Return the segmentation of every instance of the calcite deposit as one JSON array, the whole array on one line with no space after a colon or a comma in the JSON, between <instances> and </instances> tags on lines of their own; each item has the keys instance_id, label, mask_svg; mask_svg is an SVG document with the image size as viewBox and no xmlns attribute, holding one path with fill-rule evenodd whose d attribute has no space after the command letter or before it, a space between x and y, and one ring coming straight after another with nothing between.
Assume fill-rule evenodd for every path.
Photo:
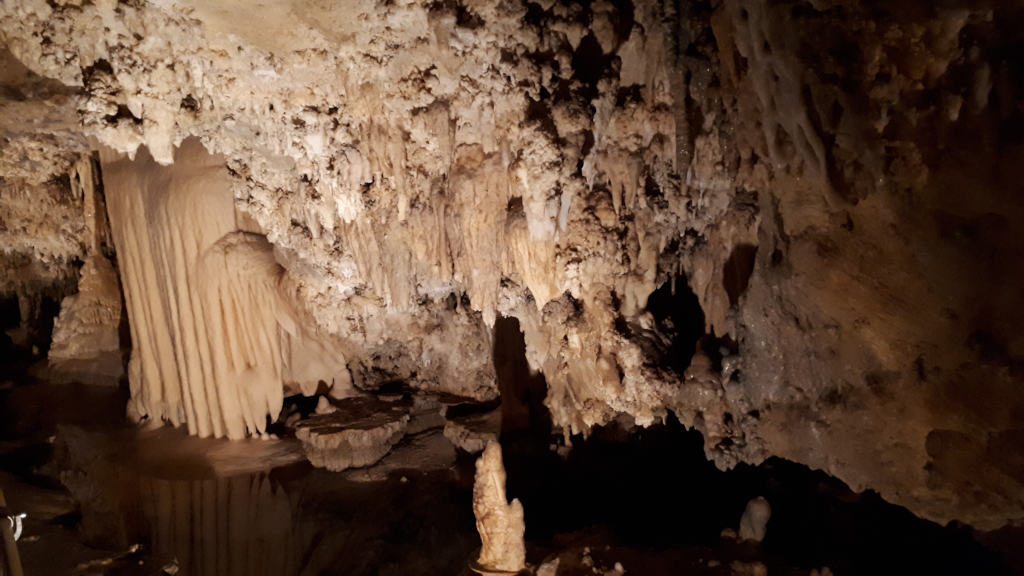
<instances>
[{"instance_id":1,"label":"calcite deposit","mask_svg":"<svg viewBox=\"0 0 1024 576\"><path fill-rule=\"evenodd\" d=\"M482 547L474 569L481 574L514 574L526 568L524 535L525 531L523 506L516 498L509 502L506 497L506 475L503 463L500 444L491 441L477 460L473 497L473 506L477 527L482 543Z\"/></svg>"},{"instance_id":2,"label":"calcite deposit","mask_svg":"<svg viewBox=\"0 0 1024 576\"><path fill-rule=\"evenodd\" d=\"M492 410L492 411L447 417L444 427L444 436L455 446L469 453L481 453L489 443L498 442L501 429L501 410Z\"/></svg>"},{"instance_id":3,"label":"calcite deposit","mask_svg":"<svg viewBox=\"0 0 1024 576\"><path fill-rule=\"evenodd\" d=\"M3 239L1 291L33 298L72 291L87 250L83 201L75 195L69 174L82 155L103 147L102 180L132 335L132 414L187 426L195 434L237 437L264 432L288 392L368 393L399 380L420 391L449 392L484 400L497 397L490 333L499 315L518 319L531 369L543 373L552 423L563 435L584 434L625 414L642 427L672 414L704 434L707 456L723 468L776 455L821 469L936 521L962 520L984 529L1024 520L1022 277L1022 179L1021 8L998 3L771 0L542 2L362 0L340 3L292 0L243 9L226 0L22 1L0 3L0 40L6 47L0 118L0 235Z\"/></svg>"},{"instance_id":4,"label":"calcite deposit","mask_svg":"<svg viewBox=\"0 0 1024 576\"><path fill-rule=\"evenodd\" d=\"M378 462L405 436L409 423L409 406L400 401L391 402L372 398L363 397L343 400L338 403L334 412L316 415L299 423L296 429L296 437L302 442L304 450L312 465L334 471L338 471L369 466Z\"/></svg>"},{"instance_id":5,"label":"calcite deposit","mask_svg":"<svg viewBox=\"0 0 1024 576\"><path fill-rule=\"evenodd\" d=\"M82 200L82 211L85 221L85 260L80 271L76 293L65 297L61 303L60 315L55 319L48 356L51 373L57 377L84 380L91 383L116 384L124 373L120 330L123 315L122 294L116 270L107 254L113 251L105 205L99 190L99 176L96 172L96 161L90 156L82 156L73 167L70 182L74 195Z\"/></svg>"},{"instance_id":6,"label":"calcite deposit","mask_svg":"<svg viewBox=\"0 0 1024 576\"><path fill-rule=\"evenodd\" d=\"M767 526L771 516L771 507L768 501L762 497L757 497L750 500L747 504L740 520L738 534L739 539L745 541L760 542L765 538Z\"/></svg>"}]
</instances>

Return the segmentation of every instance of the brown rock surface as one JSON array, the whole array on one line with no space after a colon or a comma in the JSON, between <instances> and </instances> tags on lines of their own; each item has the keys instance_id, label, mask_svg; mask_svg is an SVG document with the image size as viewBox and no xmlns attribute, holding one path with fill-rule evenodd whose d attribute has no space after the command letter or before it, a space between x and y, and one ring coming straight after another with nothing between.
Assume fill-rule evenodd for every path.
<instances>
[{"instance_id":1,"label":"brown rock surface","mask_svg":"<svg viewBox=\"0 0 1024 576\"><path fill-rule=\"evenodd\" d=\"M444 427L444 436L455 446L469 453L480 453L485 449L488 443L498 441L501 430L501 409L497 409L489 411L448 417Z\"/></svg>"},{"instance_id":2,"label":"brown rock surface","mask_svg":"<svg viewBox=\"0 0 1024 576\"><path fill-rule=\"evenodd\" d=\"M959 519L985 529L1024 519L1022 279L1022 178L1021 9L1010 3L726 0L710 3L608 2L585 4L478 1L458 3L288 1L247 13L224 1L66 2L27 0L0 5L0 40L23 67L7 67L5 89L0 116L6 144L0 156L4 289L25 292L76 276L70 262L83 253L82 207L62 180L90 138L153 167L176 162L174 148L192 136L222 159L223 206L215 216L266 238L261 252L288 313L267 322L321 348L297 347L291 359L326 358L344 367L323 379L336 387L372 389L395 380L484 399L495 397L490 330L499 314L518 318L531 368L544 373L553 423L568 433L583 433L624 413L645 426L672 412L705 435L707 455L723 467L778 455L823 470L938 522ZM133 376L134 404L204 433L203 418L142 395L139 376ZM288 376L276 371L265 378L268 407L233 436L260 430ZM322 375L296 375L292 387L312 394ZM42 119L21 131L18 117Z\"/></svg>"}]
</instances>

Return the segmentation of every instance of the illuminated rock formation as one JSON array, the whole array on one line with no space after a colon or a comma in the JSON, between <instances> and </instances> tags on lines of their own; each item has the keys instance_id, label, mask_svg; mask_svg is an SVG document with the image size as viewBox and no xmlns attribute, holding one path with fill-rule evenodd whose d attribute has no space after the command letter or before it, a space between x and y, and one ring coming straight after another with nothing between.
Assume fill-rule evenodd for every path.
<instances>
[{"instance_id":1,"label":"illuminated rock formation","mask_svg":"<svg viewBox=\"0 0 1024 576\"><path fill-rule=\"evenodd\" d=\"M392 381L484 399L496 397L490 331L498 315L519 320L531 369L544 373L553 425L564 434L584 433L625 413L643 427L673 414L705 435L706 454L721 467L778 456L818 468L942 523L956 518L989 529L1024 518L1021 428L1024 305L1021 267L1006 265L1024 246L1014 224L1024 218L1019 196L1020 72L1007 56L1021 41L1015 7L965 3L772 2L765 0L592 2L281 2L249 12L223 1L89 2L28 0L0 4L0 40L24 67L10 85L36 87L5 102L3 132L17 136L3 153L5 225L5 270L12 270L4 292L71 282L83 232L67 225L81 209L62 179L89 137L163 175L198 171L175 157L175 147L194 137L221 160L217 204L181 220L178 232L142 225L151 214L110 198L121 271L134 335L133 410L184 424L199 435L258 433L279 404L282 384L311 394L322 379L340 390L372 390ZM261 257L245 242L220 246L217 260L271 272L270 254L278 266L276 327L266 310L234 318L253 339L168 338L183 328L215 324L206 314L235 302L270 302L270 275L245 284L229 272L199 283L185 262L203 261L202 252L239 229L267 238ZM22 130L14 115L66 120L69 110L78 134L67 138L69 122L32 123L41 130ZM213 385L215 342L240 354L216 365L226 384ZM146 265L121 252L128 236L139 237ZM113 179L131 161L108 156ZM157 274L176 280L151 291ZM236 383L254 369L251 389Z\"/></svg>"},{"instance_id":2,"label":"illuminated rock formation","mask_svg":"<svg viewBox=\"0 0 1024 576\"><path fill-rule=\"evenodd\" d=\"M506 480L500 445L491 441L477 460L475 482L473 492L473 506L477 528L483 545L475 566L484 573L515 573L526 568L524 535L525 527L523 508L517 498L508 503L505 490Z\"/></svg>"},{"instance_id":3,"label":"illuminated rock formation","mask_svg":"<svg viewBox=\"0 0 1024 576\"><path fill-rule=\"evenodd\" d=\"M59 378L73 378L88 382L115 385L123 374L120 333L123 310L121 290L116 271L104 252L112 249L105 205L97 192L98 180L92 156L84 156L75 163L70 181L73 195L82 200L86 242L86 257L79 276L77 293L62 299L60 317L55 319L49 356L50 372Z\"/></svg>"},{"instance_id":4,"label":"illuminated rock formation","mask_svg":"<svg viewBox=\"0 0 1024 576\"><path fill-rule=\"evenodd\" d=\"M347 399L337 402L335 411L324 414L318 414L300 422L296 428L296 436L302 443L306 454L312 465L336 471L369 466L380 461L405 434L410 420L409 407L402 402L391 402L364 397Z\"/></svg>"},{"instance_id":5,"label":"illuminated rock formation","mask_svg":"<svg viewBox=\"0 0 1024 576\"><path fill-rule=\"evenodd\" d=\"M766 528L771 516L771 506L765 498L761 497L757 497L749 501L740 520L738 535L740 540L759 542L763 540L766 534Z\"/></svg>"},{"instance_id":6,"label":"illuminated rock formation","mask_svg":"<svg viewBox=\"0 0 1024 576\"><path fill-rule=\"evenodd\" d=\"M264 431L267 417L276 417L282 402L281 365L275 321L273 260L243 248L229 263L231 237L223 244L217 243L237 230L232 202L221 162L205 153L197 142L181 148L174 167L160 167L144 154L136 161L104 153L103 171L114 241L117 249L131 326L133 347L129 370L132 394L128 412L135 417L169 421L176 426L185 424L193 435L239 437ZM234 285L243 270L251 276Z\"/></svg>"}]
</instances>

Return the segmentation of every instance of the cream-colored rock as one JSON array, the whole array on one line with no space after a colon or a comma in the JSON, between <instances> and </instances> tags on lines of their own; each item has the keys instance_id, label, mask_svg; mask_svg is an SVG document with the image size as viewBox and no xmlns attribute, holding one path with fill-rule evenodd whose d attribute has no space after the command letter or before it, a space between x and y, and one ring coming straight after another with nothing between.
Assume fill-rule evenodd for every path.
<instances>
[{"instance_id":1,"label":"cream-colored rock","mask_svg":"<svg viewBox=\"0 0 1024 576\"><path fill-rule=\"evenodd\" d=\"M135 417L187 425L191 434L237 438L264 431L268 415L275 418L283 401L280 354L277 348L275 310L276 268L272 257L262 256L251 239L236 235L232 204L221 163L205 153L196 141L179 150L177 164L167 168L156 165L144 152L137 162L105 152L103 174L114 241L117 248L131 328L133 346L129 372L132 394L128 412Z\"/></svg>"},{"instance_id":2,"label":"cream-colored rock","mask_svg":"<svg viewBox=\"0 0 1024 576\"><path fill-rule=\"evenodd\" d=\"M342 400L335 402L336 410L325 414L318 414L298 423L295 428L297 437L302 443L307 457L313 465L333 471L343 471L348 469L370 466L380 461L405 434L409 421L409 407L402 402L388 402L373 398L361 397Z\"/></svg>"},{"instance_id":3,"label":"cream-colored rock","mask_svg":"<svg viewBox=\"0 0 1024 576\"><path fill-rule=\"evenodd\" d=\"M516 498L509 503L505 493L506 476L499 443L490 442L477 461L473 495L473 505L477 528L483 545L475 566L484 573L515 573L526 568L525 557L525 524L522 504Z\"/></svg>"},{"instance_id":4,"label":"cream-colored rock","mask_svg":"<svg viewBox=\"0 0 1024 576\"><path fill-rule=\"evenodd\" d=\"M761 542L764 538L766 534L767 525L771 516L771 507L768 501L762 497L757 497L750 500L747 504L740 520L738 534L741 541Z\"/></svg>"},{"instance_id":5,"label":"cream-colored rock","mask_svg":"<svg viewBox=\"0 0 1024 576\"><path fill-rule=\"evenodd\" d=\"M338 409L332 404L330 402L327 397L321 396L318 400L314 412L316 414L330 414Z\"/></svg>"},{"instance_id":6,"label":"cream-colored rock","mask_svg":"<svg viewBox=\"0 0 1024 576\"><path fill-rule=\"evenodd\" d=\"M305 390L322 380L333 382L338 375L347 376L343 356L301 324L279 289L282 270L263 236L238 231L223 164L192 140L178 150L177 163L170 167L158 166L144 154L134 161L108 153L103 161L104 179L114 240L120 257L122 279L130 320L133 348L129 374L132 391L129 412L135 417L186 425L195 435L237 438L264 432L268 419L275 420L281 409L286 383Z\"/></svg>"},{"instance_id":7,"label":"cream-colored rock","mask_svg":"<svg viewBox=\"0 0 1024 576\"><path fill-rule=\"evenodd\" d=\"M51 372L64 373L87 383L103 383L115 385L123 372L120 337L120 328L122 317L122 297L116 272L110 262L101 254L94 253L88 257L80 273L77 294L65 298L62 303L60 316L55 320L51 345L48 357Z\"/></svg>"},{"instance_id":8,"label":"cream-colored rock","mask_svg":"<svg viewBox=\"0 0 1024 576\"><path fill-rule=\"evenodd\" d=\"M99 179L95 171L97 164L91 155L83 155L72 167L69 181L73 195L82 200L82 215L85 232L86 252L85 261L79 273L77 293L63 298L60 314L54 322L48 358L51 377L55 379L73 379L88 383L117 385L124 372L120 338L120 331L123 313L122 296L116 270L102 251L112 248L105 206L98 187Z\"/></svg>"}]
</instances>

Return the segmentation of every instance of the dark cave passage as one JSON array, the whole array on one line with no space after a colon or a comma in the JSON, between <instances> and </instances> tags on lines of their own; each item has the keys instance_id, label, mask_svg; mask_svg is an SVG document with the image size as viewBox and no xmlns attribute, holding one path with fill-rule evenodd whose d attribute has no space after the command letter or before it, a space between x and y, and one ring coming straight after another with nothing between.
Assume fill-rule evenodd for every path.
<instances>
[{"instance_id":1,"label":"dark cave passage","mask_svg":"<svg viewBox=\"0 0 1024 576\"><path fill-rule=\"evenodd\" d=\"M544 402L547 392L547 385L543 374L531 372L526 356L526 345L517 318L498 316L494 328L493 359L501 402L501 440L503 444L511 441L532 440L545 446L552 432L551 416Z\"/></svg>"},{"instance_id":2,"label":"dark cave passage","mask_svg":"<svg viewBox=\"0 0 1024 576\"><path fill-rule=\"evenodd\" d=\"M705 316L696 295L689 286L684 275L667 280L648 297L647 308L654 318L659 332L669 337L671 343L667 353L666 363L681 377L689 366L698 345L705 333Z\"/></svg>"},{"instance_id":3,"label":"dark cave passage","mask_svg":"<svg viewBox=\"0 0 1024 576\"><path fill-rule=\"evenodd\" d=\"M683 427L671 412L664 423L641 429L615 422L595 429L587 437L573 436L571 452L559 447L562 439L551 431L550 415L543 403L546 386L542 375L529 373L523 339L516 319L500 318L495 327L494 358L502 393L502 415L511 419L501 427L509 498L519 498L525 509L529 555L538 561L547 553L571 546L613 546L627 567L639 574L664 574L669 564L702 569L699 557L744 560L759 559L772 574L829 567L835 574L1012 574L1004 559L978 542L979 536L967 527L953 525L945 527L918 518L904 508L887 503L871 490L857 495L837 478L776 457L756 466L742 464L729 471L718 470L705 456L703 435ZM651 300L664 326L684 328L674 342L678 365L690 358L682 352L697 346L729 347L733 342L702 335L703 316L692 292L680 281L674 295L666 285ZM735 529L749 499L764 496L773 507L766 537L760 547L722 538L722 530Z\"/></svg>"},{"instance_id":4,"label":"dark cave passage","mask_svg":"<svg viewBox=\"0 0 1024 576\"><path fill-rule=\"evenodd\" d=\"M613 548L648 550L646 554L622 555L623 563L642 574L664 574L666 558L700 569L698 558L744 559L757 558L768 567L769 574L788 573L795 568L810 570L827 566L836 574L1013 574L1003 557L982 545L971 528L953 525L945 527L918 518L904 508L887 503L873 492L853 493L841 481L801 465L773 457L759 466L741 465L730 471L720 471L704 457L702 435L686 429L671 415L666 422L646 429L627 430L616 424L596 429L588 438L577 437L567 458L511 455L507 459L509 497L519 497L526 509L528 542L540 550L555 550L569 541L588 546L610 544ZM760 547L721 538L722 530L735 529L749 499L763 495L773 507L766 538Z\"/></svg>"},{"instance_id":5,"label":"dark cave passage","mask_svg":"<svg viewBox=\"0 0 1024 576\"><path fill-rule=\"evenodd\" d=\"M0 354L4 358L9 358L14 350L14 344L8 332L10 330L15 329L21 324L21 317L18 300L16 296L13 295L5 297L0 297Z\"/></svg>"},{"instance_id":6,"label":"dark cave passage","mask_svg":"<svg viewBox=\"0 0 1024 576\"><path fill-rule=\"evenodd\" d=\"M723 285L728 297L731 306L736 307L740 298L747 289L756 262L757 246L748 244L740 244L734 247L723 269Z\"/></svg>"}]
</instances>

